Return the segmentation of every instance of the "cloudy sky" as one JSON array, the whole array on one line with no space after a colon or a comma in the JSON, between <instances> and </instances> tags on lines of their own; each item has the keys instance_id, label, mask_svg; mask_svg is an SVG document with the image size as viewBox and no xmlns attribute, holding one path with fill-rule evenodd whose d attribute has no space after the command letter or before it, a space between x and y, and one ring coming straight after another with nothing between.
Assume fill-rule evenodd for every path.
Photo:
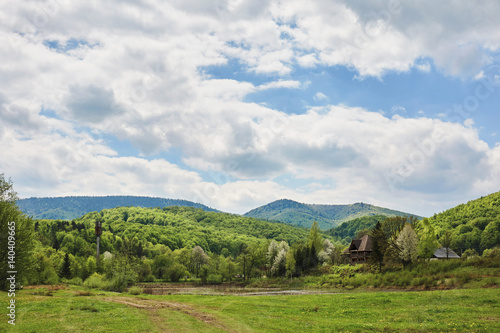
<instances>
[{"instance_id":1,"label":"cloudy sky","mask_svg":"<svg viewBox=\"0 0 500 333\"><path fill-rule=\"evenodd\" d=\"M283 197L307 203L339 204L363 202L428 216L466 201L500 190L500 3L496 1L396 1L203 0L81 1L57 0L0 2L0 172L11 178L20 197L84 195L144 195L193 200L227 212L241 213Z\"/></svg>"}]
</instances>

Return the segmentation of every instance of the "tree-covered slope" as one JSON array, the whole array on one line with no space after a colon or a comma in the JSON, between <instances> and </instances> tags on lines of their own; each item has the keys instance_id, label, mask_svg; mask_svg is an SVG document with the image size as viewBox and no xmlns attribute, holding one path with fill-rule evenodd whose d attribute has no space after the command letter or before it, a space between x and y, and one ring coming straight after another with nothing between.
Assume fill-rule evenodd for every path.
<instances>
[{"instance_id":1,"label":"tree-covered slope","mask_svg":"<svg viewBox=\"0 0 500 333\"><path fill-rule=\"evenodd\" d=\"M337 226L346 221L365 216L383 215L388 217L397 216L414 216L411 214L363 203L358 203L347 205L325 205L305 204L286 199L281 199L249 211L243 216L279 221L295 225L306 227L310 227L315 220L323 231Z\"/></svg>"},{"instance_id":2,"label":"tree-covered slope","mask_svg":"<svg viewBox=\"0 0 500 333\"><path fill-rule=\"evenodd\" d=\"M34 198L22 199L17 201L18 207L26 214L36 219L63 219L70 220L81 216L90 212L119 207L131 206L142 207L154 207L183 206L200 208L206 211L217 211L201 204L184 200L168 199L155 197L133 196L72 196L70 197Z\"/></svg>"},{"instance_id":3,"label":"tree-covered slope","mask_svg":"<svg viewBox=\"0 0 500 333\"><path fill-rule=\"evenodd\" d=\"M377 222L381 222L385 220L388 216L380 215L375 215L373 216L367 216L347 221L338 226L327 231L326 233L330 235L335 239L345 244L350 243L352 239L354 239L357 233L364 230L370 230L374 228Z\"/></svg>"},{"instance_id":4,"label":"tree-covered slope","mask_svg":"<svg viewBox=\"0 0 500 333\"><path fill-rule=\"evenodd\" d=\"M137 238L141 244L160 245L168 246L172 250L186 247L191 248L197 245L202 247L205 251L220 254L225 247L231 254L237 254L242 244L263 243L269 239L282 240L292 243L306 240L310 230L275 222L270 222L232 214L215 212L209 212L190 207L173 207L162 208L121 207L89 213L72 221L38 220L35 227L38 235L45 245L55 247L56 243L61 247L69 247L69 252L84 256L91 254L95 246L94 224L96 219L103 219L102 227L101 246L102 252L107 251L113 252L119 248L121 239L128 238Z\"/></svg>"},{"instance_id":5,"label":"tree-covered slope","mask_svg":"<svg viewBox=\"0 0 500 333\"><path fill-rule=\"evenodd\" d=\"M500 245L500 191L455 207L435 215L428 220L436 227L436 231L440 236L446 230L451 230L453 234L452 248L457 251L462 251L466 249L473 249L480 253L484 250L496 246Z\"/></svg>"}]
</instances>

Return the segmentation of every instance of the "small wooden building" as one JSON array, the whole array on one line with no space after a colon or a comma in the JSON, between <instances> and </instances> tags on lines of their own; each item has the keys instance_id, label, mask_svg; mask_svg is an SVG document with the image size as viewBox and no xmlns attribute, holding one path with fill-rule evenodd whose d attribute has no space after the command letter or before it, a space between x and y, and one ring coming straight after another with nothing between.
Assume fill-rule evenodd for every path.
<instances>
[{"instance_id":1,"label":"small wooden building","mask_svg":"<svg viewBox=\"0 0 500 333\"><path fill-rule=\"evenodd\" d=\"M447 250L448 252L448 259L459 259L460 257L459 255L454 252L451 248L440 248L436 250L432 258L432 259L436 260L437 259L441 260L443 259L447 259Z\"/></svg>"},{"instance_id":2,"label":"small wooden building","mask_svg":"<svg viewBox=\"0 0 500 333\"><path fill-rule=\"evenodd\" d=\"M368 235L361 237L363 238L352 240L350 245L347 249L343 251L343 254L348 257L349 263L353 264L364 263L368 262L372 252L372 238Z\"/></svg>"}]
</instances>

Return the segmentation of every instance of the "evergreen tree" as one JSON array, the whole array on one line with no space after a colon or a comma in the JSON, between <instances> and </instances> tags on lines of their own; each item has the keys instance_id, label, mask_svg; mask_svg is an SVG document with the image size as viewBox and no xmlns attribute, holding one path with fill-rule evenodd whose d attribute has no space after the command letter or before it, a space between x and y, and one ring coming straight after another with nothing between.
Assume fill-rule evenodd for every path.
<instances>
[{"instance_id":1,"label":"evergreen tree","mask_svg":"<svg viewBox=\"0 0 500 333\"><path fill-rule=\"evenodd\" d=\"M314 247L314 248L318 253L323 247L323 238L321 235L318 223L315 220L312 225L310 231L308 238L307 244L310 248Z\"/></svg>"},{"instance_id":2,"label":"evergreen tree","mask_svg":"<svg viewBox=\"0 0 500 333\"><path fill-rule=\"evenodd\" d=\"M70 267L71 265L68 252L67 254L66 252L64 259L62 268L61 273L61 277L69 279L71 278L71 272Z\"/></svg>"},{"instance_id":3,"label":"evergreen tree","mask_svg":"<svg viewBox=\"0 0 500 333\"><path fill-rule=\"evenodd\" d=\"M286 255L286 273L291 279L295 272L296 266L296 262L293 251L291 250L289 250Z\"/></svg>"},{"instance_id":4,"label":"evergreen tree","mask_svg":"<svg viewBox=\"0 0 500 333\"><path fill-rule=\"evenodd\" d=\"M373 251L371 257L372 262L379 264L379 271L382 272L382 267L384 259L384 255L387 247L387 240L385 235L382 229L382 225L378 221L371 233L372 243L372 249Z\"/></svg>"}]
</instances>

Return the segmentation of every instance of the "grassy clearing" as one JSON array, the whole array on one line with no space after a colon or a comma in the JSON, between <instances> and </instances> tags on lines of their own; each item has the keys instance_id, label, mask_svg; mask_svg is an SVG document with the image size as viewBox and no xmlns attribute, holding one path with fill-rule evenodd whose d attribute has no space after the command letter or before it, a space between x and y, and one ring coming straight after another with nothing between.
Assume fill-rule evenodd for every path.
<instances>
[{"instance_id":1,"label":"grassy clearing","mask_svg":"<svg viewBox=\"0 0 500 333\"><path fill-rule=\"evenodd\" d=\"M500 300L498 289L476 289L474 290L455 290L416 292L367 292L326 295L278 296L252 296L248 297L226 296L208 296L200 297L189 295L168 296L170 299L208 309L222 318L237 319L255 332L291 332L303 330L310 332L364 332L369 331L398 332L500 332Z\"/></svg>"},{"instance_id":2,"label":"grassy clearing","mask_svg":"<svg viewBox=\"0 0 500 333\"><path fill-rule=\"evenodd\" d=\"M500 301L499 290L495 288L442 290L415 292L355 292L327 295L243 296L177 295L162 296L121 294L106 292L85 293L82 288L73 287L54 291L50 297L43 294L47 289L23 290L16 295L17 313L16 327L8 325L5 317L0 324L0 331L25 332L205 332L292 332L297 331L322 332L500 332ZM1 293L2 299L7 299L7 294Z\"/></svg>"}]
</instances>

